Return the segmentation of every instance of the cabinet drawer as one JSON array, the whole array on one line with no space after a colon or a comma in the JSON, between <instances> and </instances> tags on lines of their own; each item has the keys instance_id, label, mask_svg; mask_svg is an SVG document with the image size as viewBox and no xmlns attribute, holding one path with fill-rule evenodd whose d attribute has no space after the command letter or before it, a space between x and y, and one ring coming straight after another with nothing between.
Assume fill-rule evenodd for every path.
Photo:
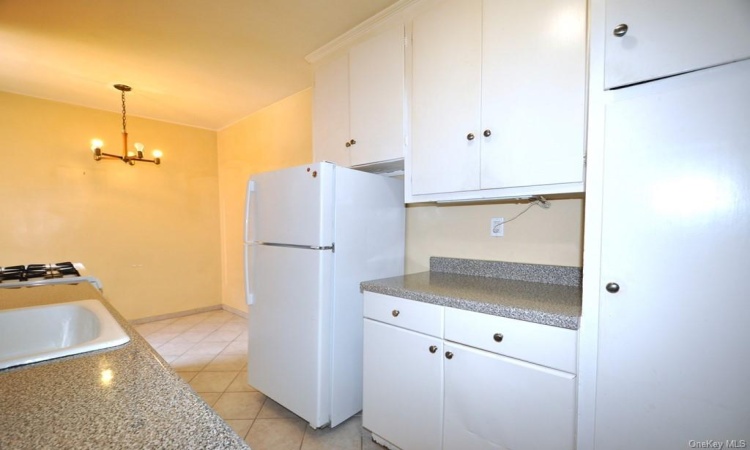
<instances>
[{"instance_id":1,"label":"cabinet drawer","mask_svg":"<svg viewBox=\"0 0 750 450\"><path fill-rule=\"evenodd\" d=\"M445 307L445 339L454 342L534 363L575 374L577 357L577 331L501 317Z\"/></svg>"},{"instance_id":2,"label":"cabinet drawer","mask_svg":"<svg viewBox=\"0 0 750 450\"><path fill-rule=\"evenodd\" d=\"M433 336L443 338L443 307L436 305L370 292L364 292L364 317Z\"/></svg>"}]
</instances>

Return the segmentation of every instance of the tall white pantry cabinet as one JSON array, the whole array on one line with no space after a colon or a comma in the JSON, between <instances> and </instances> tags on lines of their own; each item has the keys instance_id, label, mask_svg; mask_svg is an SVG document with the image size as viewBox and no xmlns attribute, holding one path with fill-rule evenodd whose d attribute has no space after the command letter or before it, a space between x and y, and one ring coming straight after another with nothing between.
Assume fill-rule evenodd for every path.
<instances>
[{"instance_id":1,"label":"tall white pantry cabinet","mask_svg":"<svg viewBox=\"0 0 750 450\"><path fill-rule=\"evenodd\" d=\"M750 446L750 294L745 283L750 270L750 59L750 19L750 2L729 0L716 2L686 1L592 0L590 7L591 27L589 132L584 264L584 296L581 326L578 449L697 448L706 443L721 443L724 448Z\"/></svg>"}]
</instances>

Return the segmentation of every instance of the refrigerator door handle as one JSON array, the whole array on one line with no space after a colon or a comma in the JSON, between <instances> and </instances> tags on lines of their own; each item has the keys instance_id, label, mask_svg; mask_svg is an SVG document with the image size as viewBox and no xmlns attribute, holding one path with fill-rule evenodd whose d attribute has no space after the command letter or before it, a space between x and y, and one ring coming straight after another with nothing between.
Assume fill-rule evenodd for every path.
<instances>
[{"instance_id":1,"label":"refrigerator door handle","mask_svg":"<svg viewBox=\"0 0 750 450\"><path fill-rule=\"evenodd\" d=\"M254 242L254 244L267 246L280 247L300 249L307 250L330 250L335 252L335 244L328 246L315 246L303 245L289 244L270 242Z\"/></svg>"},{"instance_id":2,"label":"refrigerator door handle","mask_svg":"<svg viewBox=\"0 0 750 450\"><path fill-rule=\"evenodd\" d=\"M253 195L255 191L255 181L249 180L247 184L246 191L245 217L244 230L244 242L250 242L251 238L250 228L252 224L251 221L253 204L252 199Z\"/></svg>"},{"instance_id":3,"label":"refrigerator door handle","mask_svg":"<svg viewBox=\"0 0 750 450\"><path fill-rule=\"evenodd\" d=\"M252 281L254 278L254 274L250 272L251 270L250 262L250 258L249 254L253 246L245 244L244 261L245 275L244 279L245 283L245 299L247 305L254 305L254 295L252 287Z\"/></svg>"}]
</instances>

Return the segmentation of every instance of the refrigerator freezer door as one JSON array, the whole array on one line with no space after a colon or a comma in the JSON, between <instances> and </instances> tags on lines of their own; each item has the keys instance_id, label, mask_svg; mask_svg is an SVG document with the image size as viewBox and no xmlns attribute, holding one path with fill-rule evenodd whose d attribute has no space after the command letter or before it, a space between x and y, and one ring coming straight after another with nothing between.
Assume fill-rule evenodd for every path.
<instances>
[{"instance_id":1,"label":"refrigerator freezer door","mask_svg":"<svg viewBox=\"0 0 750 450\"><path fill-rule=\"evenodd\" d=\"M329 163L317 163L254 175L248 185L247 217L245 241L321 247L330 246L333 242L333 220L334 166Z\"/></svg>"},{"instance_id":2,"label":"refrigerator freezer door","mask_svg":"<svg viewBox=\"0 0 750 450\"><path fill-rule=\"evenodd\" d=\"M254 303L249 307L248 383L266 395L309 422L312 427L321 427L330 421L330 372L331 288L333 257L331 250L311 250L254 244L251 249Z\"/></svg>"}]
</instances>

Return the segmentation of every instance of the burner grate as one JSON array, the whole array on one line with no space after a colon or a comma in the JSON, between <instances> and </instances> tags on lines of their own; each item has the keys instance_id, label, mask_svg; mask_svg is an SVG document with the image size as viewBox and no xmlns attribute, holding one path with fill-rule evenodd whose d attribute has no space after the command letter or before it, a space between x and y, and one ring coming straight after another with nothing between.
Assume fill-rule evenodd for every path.
<instances>
[{"instance_id":1,"label":"burner grate","mask_svg":"<svg viewBox=\"0 0 750 450\"><path fill-rule=\"evenodd\" d=\"M0 284L4 281L26 281L36 279L48 279L70 277L74 276L79 277L80 273L75 267L72 262L61 262L53 264L30 264L26 266L19 265L4 267L0 267Z\"/></svg>"}]
</instances>

